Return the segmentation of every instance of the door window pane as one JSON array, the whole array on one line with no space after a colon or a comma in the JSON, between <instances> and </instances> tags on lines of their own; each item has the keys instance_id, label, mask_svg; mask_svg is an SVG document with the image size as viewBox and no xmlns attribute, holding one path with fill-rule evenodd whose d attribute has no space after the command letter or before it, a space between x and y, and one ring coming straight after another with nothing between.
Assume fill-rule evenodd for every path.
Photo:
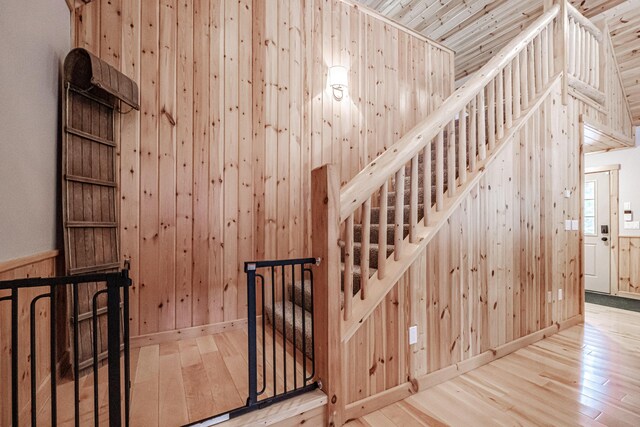
<instances>
[{"instance_id":1,"label":"door window pane","mask_svg":"<svg viewBox=\"0 0 640 427\"><path fill-rule=\"evenodd\" d=\"M595 201L593 200L585 200L584 213L585 216L590 217L595 217Z\"/></svg>"},{"instance_id":2,"label":"door window pane","mask_svg":"<svg viewBox=\"0 0 640 427\"><path fill-rule=\"evenodd\" d=\"M586 181L584 188L584 235L597 235L596 228L596 181Z\"/></svg>"},{"instance_id":3,"label":"door window pane","mask_svg":"<svg viewBox=\"0 0 640 427\"><path fill-rule=\"evenodd\" d=\"M590 235L595 235L596 233L595 218L593 217L585 217L584 220L584 233Z\"/></svg>"},{"instance_id":4,"label":"door window pane","mask_svg":"<svg viewBox=\"0 0 640 427\"><path fill-rule=\"evenodd\" d=\"M585 183L585 195L584 193L585 200L591 200L595 199L595 181L589 181Z\"/></svg>"}]
</instances>

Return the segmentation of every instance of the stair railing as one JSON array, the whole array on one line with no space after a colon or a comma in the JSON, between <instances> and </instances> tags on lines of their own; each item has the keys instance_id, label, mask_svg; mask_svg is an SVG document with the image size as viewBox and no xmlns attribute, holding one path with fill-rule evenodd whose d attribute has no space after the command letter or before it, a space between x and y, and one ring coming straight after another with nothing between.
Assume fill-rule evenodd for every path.
<instances>
[{"instance_id":1,"label":"stair railing","mask_svg":"<svg viewBox=\"0 0 640 427\"><path fill-rule=\"evenodd\" d=\"M344 264L342 280L344 291L341 332L342 342L349 339L406 270L405 253L419 243L423 245L434 236L454 204L467 187L470 179L482 171L486 160L494 151L513 125L547 85L554 74L554 25L560 10L560 5L554 5L521 34L513 40L442 104L440 108L415 127L359 173L340 192L339 204L340 242L342 247ZM369 264L371 219L375 210L378 229L377 250L377 272L370 276ZM354 225L358 219L361 231L359 266L354 263ZM360 289L354 297L354 270L358 270ZM394 193L394 205L390 210L388 204L391 189ZM393 242L387 242L387 231L393 228ZM404 231L408 226L408 237L404 239ZM405 199L410 207L405 212ZM393 212L393 217L388 217L387 211ZM404 187L408 181L408 192Z\"/></svg>"}]
</instances>

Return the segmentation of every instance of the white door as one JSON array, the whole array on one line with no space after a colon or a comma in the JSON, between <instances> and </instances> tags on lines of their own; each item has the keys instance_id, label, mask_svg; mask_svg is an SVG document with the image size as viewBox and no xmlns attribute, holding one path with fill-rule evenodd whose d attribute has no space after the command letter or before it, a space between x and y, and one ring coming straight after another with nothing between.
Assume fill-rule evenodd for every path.
<instances>
[{"instance_id":1,"label":"white door","mask_svg":"<svg viewBox=\"0 0 640 427\"><path fill-rule=\"evenodd\" d=\"M586 290L610 294L610 261L611 257L610 234L610 189L609 172L585 174L584 201L584 222L583 226L584 240L584 256L585 286Z\"/></svg>"}]
</instances>

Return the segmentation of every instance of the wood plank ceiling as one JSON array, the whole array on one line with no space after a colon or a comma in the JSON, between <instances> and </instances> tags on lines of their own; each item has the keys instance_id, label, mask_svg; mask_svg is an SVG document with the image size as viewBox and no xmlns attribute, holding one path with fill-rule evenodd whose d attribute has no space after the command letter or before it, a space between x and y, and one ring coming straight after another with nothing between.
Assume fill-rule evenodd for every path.
<instances>
[{"instance_id":1,"label":"wood plank ceiling","mask_svg":"<svg viewBox=\"0 0 640 427\"><path fill-rule=\"evenodd\" d=\"M541 14L544 0L355 0L356 2L374 9L389 18L430 38L441 42L456 52L456 79L461 80L481 67L511 39ZM621 69L625 90L629 99L635 124L640 125L640 49L640 0L570 0L572 4L586 16L595 21L605 20L609 25L617 58Z\"/></svg>"}]
</instances>

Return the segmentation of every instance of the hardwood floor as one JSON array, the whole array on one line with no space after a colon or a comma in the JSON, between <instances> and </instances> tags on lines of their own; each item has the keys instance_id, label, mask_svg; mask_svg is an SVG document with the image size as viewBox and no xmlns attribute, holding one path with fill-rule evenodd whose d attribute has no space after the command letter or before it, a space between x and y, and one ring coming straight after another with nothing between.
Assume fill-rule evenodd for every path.
<instances>
[{"instance_id":1,"label":"hardwood floor","mask_svg":"<svg viewBox=\"0 0 640 427\"><path fill-rule=\"evenodd\" d=\"M247 366L247 334L244 328L216 334L146 346L131 351L131 423L132 427L177 426L207 418L243 406L248 395ZM283 354L286 354L288 390L292 388L294 381L292 366L297 366L295 377L300 386L303 370L302 355L298 350L294 364L292 344L287 344L286 353L282 345L282 335L276 333L275 347L277 358L276 388L279 393L284 392L284 377ZM58 388L58 426L72 426L74 418L73 393L73 382L69 381ZM81 425L93 425L93 381L90 375L80 379L80 403ZM260 399L273 395L273 337L268 326L265 333L267 387L265 393ZM99 389L100 425L108 425L107 365L99 371ZM258 386L262 387L262 348L261 341L262 331L258 326ZM38 417L39 425L50 425L50 411L47 403ZM307 360L307 377L311 370L311 362Z\"/></svg>"},{"instance_id":2,"label":"hardwood floor","mask_svg":"<svg viewBox=\"0 0 640 427\"><path fill-rule=\"evenodd\" d=\"M453 425L457 426L502 425L577 425L640 426L640 314L602 306L586 304L585 324L573 327L466 374L348 423L349 427L362 426L400 426Z\"/></svg>"},{"instance_id":3,"label":"hardwood floor","mask_svg":"<svg viewBox=\"0 0 640 427\"><path fill-rule=\"evenodd\" d=\"M410 426L579 425L640 426L640 313L586 304L586 324L573 327L466 374L351 422L348 426ZM177 426L241 406L247 394L247 368L246 333L243 329L212 335L143 347L132 351L132 426ZM73 418L73 382L59 386L59 425L71 425ZM92 381L90 376L82 379L80 384L82 425L91 425L93 408ZM100 392L101 424L107 425L106 372L104 366L100 374ZM267 375L272 375L272 338L266 331ZM278 371L283 372L281 336L277 335L276 344ZM287 347L287 365L293 366L292 347ZM262 373L262 353L258 353L258 373ZM42 413L38 418L47 425L48 414ZM283 378L278 376L278 391L282 391ZM307 425L314 425L314 420L309 419ZM298 362L297 375L302 372ZM274 391L267 388L268 395Z\"/></svg>"}]
</instances>

